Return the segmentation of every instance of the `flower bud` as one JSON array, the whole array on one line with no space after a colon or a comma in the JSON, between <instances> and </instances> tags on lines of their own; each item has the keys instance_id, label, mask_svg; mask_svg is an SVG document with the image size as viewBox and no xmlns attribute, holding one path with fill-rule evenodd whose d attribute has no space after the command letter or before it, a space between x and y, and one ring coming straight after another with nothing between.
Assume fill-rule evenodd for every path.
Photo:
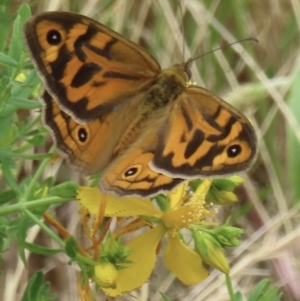
<instances>
[{"instance_id":1,"label":"flower bud","mask_svg":"<svg viewBox=\"0 0 300 301\"><path fill-rule=\"evenodd\" d=\"M222 251L222 248L214 238L214 237L209 234L195 230L192 230L195 244L195 248L196 252L200 255L203 260L203 261L219 270L224 273L228 274L230 270L228 263Z\"/></svg>"},{"instance_id":2,"label":"flower bud","mask_svg":"<svg viewBox=\"0 0 300 301\"><path fill-rule=\"evenodd\" d=\"M79 187L79 186L77 183L73 182L69 181L71 182L65 182L61 184L55 186L51 188L49 192L52 196L56 196L64 198L67 198L76 196L76 193Z\"/></svg>"},{"instance_id":3,"label":"flower bud","mask_svg":"<svg viewBox=\"0 0 300 301\"><path fill-rule=\"evenodd\" d=\"M94 272L95 282L102 288L115 288L116 286L116 282L118 274L118 272L115 266L110 262L105 262L97 264L94 268Z\"/></svg>"},{"instance_id":4,"label":"flower bud","mask_svg":"<svg viewBox=\"0 0 300 301\"><path fill-rule=\"evenodd\" d=\"M240 242L238 238L243 234L243 230L235 227L227 226L226 224L221 227L210 230L210 232L213 236L219 243L222 247L229 246L237 246L241 243Z\"/></svg>"}]
</instances>

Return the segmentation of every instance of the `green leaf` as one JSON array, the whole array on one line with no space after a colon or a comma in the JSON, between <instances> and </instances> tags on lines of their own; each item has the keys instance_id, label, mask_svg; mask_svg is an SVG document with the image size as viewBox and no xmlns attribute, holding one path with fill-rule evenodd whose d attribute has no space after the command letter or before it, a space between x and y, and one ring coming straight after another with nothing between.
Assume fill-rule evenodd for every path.
<instances>
[{"instance_id":1,"label":"green leaf","mask_svg":"<svg viewBox=\"0 0 300 301\"><path fill-rule=\"evenodd\" d=\"M161 292L160 293L160 294L162 298L163 301L172 301L168 296Z\"/></svg>"},{"instance_id":2,"label":"green leaf","mask_svg":"<svg viewBox=\"0 0 300 301\"><path fill-rule=\"evenodd\" d=\"M241 293L242 292L237 292L234 294L234 298L236 298L233 300L238 301L243 301L243 297Z\"/></svg>"},{"instance_id":3,"label":"green leaf","mask_svg":"<svg viewBox=\"0 0 300 301\"><path fill-rule=\"evenodd\" d=\"M43 274L41 271L39 271L33 275L28 284L23 296L22 301L32 301L37 300L37 298L38 292L42 285L44 275Z\"/></svg>"},{"instance_id":4,"label":"green leaf","mask_svg":"<svg viewBox=\"0 0 300 301\"><path fill-rule=\"evenodd\" d=\"M10 114L2 118L0 115L0 128L2 129L0 132L0 146L8 145L6 143L12 141L9 139L13 138L13 136L16 130L16 128L17 127L13 126L13 115Z\"/></svg>"},{"instance_id":5,"label":"green leaf","mask_svg":"<svg viewBox=\"0 0 300 301\"><path fill-rule=\"evenodd\" d=\"M300 162L299 158L300 148L300 144L296 136L295 137L294 129L289 126L287 128L287 154L286 159L288 163L288 169L286 173L290 180L290 187L294 190L290 192L293 196L292 200L299 202L300 198L299 172L300 168ZM287 103L289 107L291 112L294 116L300 125L300 108L299 104L300 86L300 69L299 69L292 82L290 93L287 99Z\"/></svg>"},{"instance_id":6,"label":"green leaf","mask_svg":"<svg viewBox=\"0 0 300 301\"><path fill-rule=\"evenodd\" d=\"M33 137L33 138L28 140L28 142L34 146L44 146L45 144L45 142L46 138L42 135L36 135L34 136ZM46 154L44 155L48 155L50 154Z\"/></svg>"},{"instance_id":7,"label":"green leaf","mask_svg":"<svg viewBox=\"0 0 300 301\"><path fill-rule=\"evenodd\" d=\"M24 109L28 110L35 109L40 109L42 108L42 104L38 101L33 101L25 98L17 97L11 97L9 101L10 101L10 104L14 105L16 109Z\"/></svg>"},{"instance_id":8,"label":"green leaf","mask_svg":"<svg viewBox=\"0 0 300 301\"><path fill-rule=\"evenodd\" d=\"M39 245L26 242L25 241L25 245L24 245L26 249L33 253L41 255L48 256L54 255L61 252L63 250L59 249L53 249L46 247L44 247Z\"/></svg>"},{"instance_id":9,"label":"green leaf","mask_svg":"<svg viewBox=\"0 0 300 301\"><path fill-rule=\"evenodd\" d=\"M11 90L11 98L27 99L31 96L41 82L41 80L37 74L36 71L33 71L27 75L24 81L20 82L14 82L14 86ZM38 106L38 102L36 102L37 107Z\"/></svg>"},{"instance_id":10,"label":"green leaf","mask_svg":"<svg viewBox=\"0 0 300 301\"><path fill-rule=\"evenodd\" d=\"M29 5L27 4L21 4L21 5L18 10L18 14L20 17L20 26L21 24L20 32L20 36L19 36L23 41L23 27L25 23L31 16L31 10Z\"/></svg>"},{"instance_id":11,"label":"green leaf","mask_svg":"<svg viewBox=\"0 0 300 301\"><path fill-rule=\"evenodd\" d=\"M272 285L271 280L267 279L263 279L263 280L259 282L251 293L248 298L248 301L279 301L282 294L278 292L278 288L270 286Z\"/></svg>"},{"instance_id":12,"label":"green leaf","mask_svg":"<svg viewBox=\"0 0 300 301\"><path fill-rule=\"evenodd\" d=\"M2 0L1 3L2 9L0 12L0 18L1 22L0 31L0 35L1 39L0 40L0 49L2 50L4 49L6 45L6 41L10 31L10 26L12 22L11 15L8 9L8 3L11 1L9 0Z\"/></svg>"},{"instance_id":13,"label":"green leaf","mask_svg":"<svg viewBox=\"0 0 300 301\"><path fill-rule=\"evenodd\" d=\"M49 192L50 195L64 198L75 197L78 189L79 189L79 185L77 183L73 182L69 181L71 182L65 182L56 186L52 187Z\"/></svg>"},{"instance_id":14,"label":"green leaf","mask_svg":"<svg viewBox=\"0 0 300 301\"><path fill-rule=\"evenodd\" d=\"M18 128L16 124L14 123L12 123L12 116L8 116L8 117L1 119L0 120L0 129L2 124L2 126L5 124L9 124L11 125L6 128L6 132L4 129L0 135L0 149L3 145L4 146L10 147L11 144L18 132Z\"/></svg>"},{"instance_id":15,"label":"green leaf","mask_svg":"<svg viewBox=\"0 0 300 301\"><path fill-rule=\"evenodd\" d=\"M0 147L0 161L3 162L4 158L10 158L14 156L14 154L9 148L5 147ZM10 168L14 168L15 167L15 163L11 160L10 160L6 163L6 167ZM3 170L3 167L2 168Z\"/></svg>"},{"instance_id":16,"label":"green leaf","mask_svg":"<svg viewBox=\"0 0 300 301\"><path fill-rule=\"evenodd\" d=\"M244 182L244 181L241 177L237 176L232 176L230 177L218 179L214 179L212 185L218 189L219 190L229 191L233 191L233 190Z\"/></svg>"},{"instance_id":17,"label":"green leaf","mask_svg":"<svg viewBox=\"0 0 300 301\"><path fill-rule=\"evenodd\" d=\"M49 295L50 286L49 282L43 283L44 277L43 273L41 271L37 271L31 278L29 282L22 298L22 301L51 301L56 299L56 295Z\"/></svg>"},{"instance_id":18,"label":"green leaf","mask_svg":"<svg viewBox=\"0 0 300 301\"><path fill-rule=\"evenodd\" d=\"M0 205L2 205L11 201L16 198L16 194L14 190L8 190L4 191L0 190Z\"/></svg>"},{"instance_id":19,"label":"green leaf","mask_svg":"<svg viewBox=\"0 0 300 301\"><path fill-rule=\"evenodd\" d=\"M15 166L14 161L10 158L9 158L5 157L7 158L2 158L2 171L5 179L8 185L18 194L20 193L20 189L15 179L15 177L11 169L16 167ZM1 161L1 157L0 159Z\"/></svg>"},{"instance_id":20,"label":"green leaf","mask_svg":"<svg viewBox=\"0 0 300 301\"><path fill-rule=\"evenodd\" d=\"M54 155L50 153L32 154L23 154L13 153L13 156L17 158L20 158L34 160L42 160L51 158Z\"/></svg>"},{"instance_id":21,"label":"green leaf","mask_svg":"<svg viewBox=\"0 0 300 301\"><path fill-rule=\"evenodd\" d=\"M10 222L7 217L0 217L0 253L2 253L6 251L10 245L11 239L10 237L8 238L9 233L8 235L7 227L9 227L9 224ZM0 262L2 262L2 258L0 255Z\"/></svg>"},{"instance_id":22,"label":"green leaf","mask_svg":"<svg viewBox=\"0 0 300 301\"><path fill-rule=\"evenodd\" d=\"M0 63L3 63L5 65L9 65L15 67L17 67L17 63L15 59L1 52L0 53Z\"/></svg>"},{"instance_id":23,"label":"green leaf","mask_svg":"<svg viewBox=\"0 0 300 301\"><path fill-rule=\"evenodd\" d=\"M18 219L18 230L17 235L18 249L20 257L24 265L27 266L26 258L25 253L25 242L28 226L28 217L24 215Z\"/></svg>"},{"instance_id":24,"label":"green leaf","mask_svg":"<svg viewBox=\"0 0 300 301\"><path fill-rule=\"evenodd\" d=\"M8 76L4 75L5 73L3 72L1 77L0 80L0 92L3 93L7 87L9 83L10 79ZM0 107L0 112L1 112L3 108L2 107L1 105ZM0 103L0 105L2 101L3 103L3 99L1 99Z\"/></svg>"},{"instance_id":25,"label":"green leaf","mask_svg":"<svg viewBox=\"0 0 300 301\"><path fill-rule=\"evenodd\" d=\"M15 21L14 20L13 30L8 53L10 57L18 62L21 60L24 46L23 31L23 27L25 23L29 18L31 15L30 7L26 4L22 4L19 9ZM9 73L11 74L12 70L12 68Z\"/></svg>"},{"instance_id":26,"label":"green leaf","mask_svg":"<svg viewBox=\"0 0 300 301\"><path fill-rule=\"evenodd\" d=\"M6 103L0 112L0 118L1 118L14 114L12 113L16 111L16 107L13 105L9 103Z\"/></svg>"},{"instance_id":27,"label":"green leaf","mask_svg":"<svg viewBox=\"0 0 300 301\"><path fill-rule=\"evenodd\" d=\"M76 241L73 236L70 236L66 241L65 249L66 253L71 259L75 259L78 252L78 246Z\"/></svg>"}]
</instances>

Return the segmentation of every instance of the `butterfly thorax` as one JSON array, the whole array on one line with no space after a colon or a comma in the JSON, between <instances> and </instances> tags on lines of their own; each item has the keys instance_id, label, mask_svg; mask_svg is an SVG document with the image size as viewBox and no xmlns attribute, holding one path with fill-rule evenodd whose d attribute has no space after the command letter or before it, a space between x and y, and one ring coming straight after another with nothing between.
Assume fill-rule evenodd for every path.
<instances>
[{"instance_id":1,"label":"butterfly thorax","mask_svg":"<svg viewBox=\"0 0 300 301\"><path fill-rule=\"evenodd\" d=\"M186 89L186 85L187 77L182 66L180 65L175 65L168 69L164 70L154 79L154 83L146 94L145 103L144 101L145 107L150 108L150 110L156 110L167 106L170 102L174 102L182 92Z\"/></svg>"},{"instance_id":2,"label":"butterfly thorax","mask_svg":"<svg viewBox=\"0 0 300 301\"><path fill-rule=\"evenodd\" d=\"M158 75L151 84L151 88L145 93L145 97L139 113L135 117L120 139L118 144L114 152L115 155L119 154L128 148L145 130L149 128L149 124L155 123L160 124L160 120L169 113L165 112L171 109L170 103L175 103L179 96L186 88L186 83L187 77L182 66L176 65L171 68L164 70L160 73Z\"/></svg>"}]
</instances>

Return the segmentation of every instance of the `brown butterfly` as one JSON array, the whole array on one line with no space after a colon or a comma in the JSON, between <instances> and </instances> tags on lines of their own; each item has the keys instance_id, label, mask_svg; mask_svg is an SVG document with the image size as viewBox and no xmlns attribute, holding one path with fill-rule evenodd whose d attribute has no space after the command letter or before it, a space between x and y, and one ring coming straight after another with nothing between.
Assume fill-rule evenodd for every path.
<instances>
[{"instance_id":1,"label":"brown butterfly","mask_svg":"<svg viewBox=\"0 0 300 301\"><path fill-rule=\"evenodd\" d=\"M147 197L163 191L168 191L186 179L223 176L246 170L253 164L257 153L257 139L252 125L245 116L206 89L193 85L187 85L191 73L188 67L190 62L175 65L169 69L163 70L154 58L141 47L101 24L84 16L65 12L46 12L31 18L23 28L29 51L37 69L44 82L46 90L43 96L45 107L44 117L46 125L50 128L58 148L70 164L90 174L103 171L100 186L103 192L115 193L119 196L132 195Z\"/></svg>"}]
</instances>

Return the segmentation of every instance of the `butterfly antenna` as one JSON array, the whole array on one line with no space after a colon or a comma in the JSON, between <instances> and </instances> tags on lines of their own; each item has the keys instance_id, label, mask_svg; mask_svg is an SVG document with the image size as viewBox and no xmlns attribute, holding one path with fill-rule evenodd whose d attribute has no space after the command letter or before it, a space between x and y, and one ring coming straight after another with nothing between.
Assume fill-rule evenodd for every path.
<instances>
[{"instance_id":1,"label":"butterfly antenna","mask_svg":"<svg viewBox=\"0 0 300 301\"><path fill-rule=\"evenodd\" d=\"M255 38L249 37L251 38L247 38L243 39L233 42L221 47L219 47L208 52L204 54L198 55L200 56L193 57L187 60L187 62L183 65L187 66L191 64L194 61L199 58L203 57L216 51L225 49L226 48L235 44L244 42L249 41L251 41L259 43L259 41Z\"/></svg>"},{"instance_id":2,"label":"butterfly antenna","mask_svg":"<svg viewBox=\"0 0 300 301\"><path fill-rule=\"evenodd\" d=\"M182 4L180 0L178 0L179 9L181 18L181 24L180 28L181 26L182 38L182 54L183 60L182 59L183 63L185 59L185 45L184 40L185 32L184 28L183 13Z\"/></svg>"}]
</instances>

